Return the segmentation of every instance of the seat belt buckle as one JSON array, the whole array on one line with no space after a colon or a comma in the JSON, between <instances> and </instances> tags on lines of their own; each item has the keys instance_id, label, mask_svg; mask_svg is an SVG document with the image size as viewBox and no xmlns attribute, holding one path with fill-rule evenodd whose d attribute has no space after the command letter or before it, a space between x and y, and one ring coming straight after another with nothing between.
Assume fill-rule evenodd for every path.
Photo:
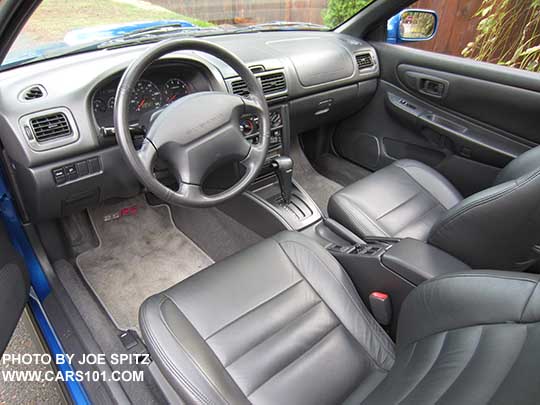
<instances>
[{"instance_id":1,"label":"seat belt buckle","mask_svg":"<svg viewBox=\"0 0 540 405\"><path fill-rule=\"evenodd\" d=\"M378 323L384 326L388 326L391 322L392 318L392 308L390 298L388 294L381 292L372 292L369 296L370 309L374 317Z\"/></svg>"}]
</instances>

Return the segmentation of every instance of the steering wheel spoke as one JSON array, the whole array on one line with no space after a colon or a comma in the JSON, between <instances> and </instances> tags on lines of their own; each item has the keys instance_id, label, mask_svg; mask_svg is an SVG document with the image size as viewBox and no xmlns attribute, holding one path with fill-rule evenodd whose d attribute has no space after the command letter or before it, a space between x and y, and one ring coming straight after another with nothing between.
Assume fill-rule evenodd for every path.
<instances>
[{"instance_id":1,"label":"steering wheel spoke","mask_svg":"<svg viewBox=\"0 0 540 405\"><path fill-rule=\"evenodd\" d=\"M264 163L264 160L266 156L266 151L256 145L252 145L248 155L242 160L239 163L248 171L256 169L261 161Z\"/></svg>"},{"instance_id":2,"label":"steering wheel spoke","mask_svg":"<svg viewBox=\"0 0 540 405\"><path fill-rule=\"evenodd\" d=\"M247 96L239 96L242 101L244 105L244 113L248 113L263 114L264 112L264 107L265 106L261 105L260 101L256 99L249 95Z\"/></svg>"},{"instance_id":3,"label":"steering wheel spoke","mask_svg":"<svg viewBox=\"0 0 540 405\"><path fill-rule=\"evenodd\" d=\"M181 195L185 198L190 199L200 200L201 199L205 199L206 197L202 190L202 186L196 184L192 184L184 183L180 181L176 192Z\"/></svg>"},{"instance_id":4,"label":"steering wheel spoke","mask_svg":"<svg viewBox=\"0 0 540 405\"><path fill-rule=\"evenodd\" d=\"M154 146L150 141L146 140L142 143L141 148L137 152L138 157L144 168L148 172L152 173L153 167L157 154L156 148Z\"/></svg>"}]
</instances>

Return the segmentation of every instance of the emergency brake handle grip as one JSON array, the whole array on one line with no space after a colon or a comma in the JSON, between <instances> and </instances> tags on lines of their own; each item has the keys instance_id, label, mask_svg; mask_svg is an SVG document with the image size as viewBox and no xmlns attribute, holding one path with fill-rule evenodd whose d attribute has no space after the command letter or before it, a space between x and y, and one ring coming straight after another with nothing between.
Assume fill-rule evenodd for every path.
<instances>
[{"instance_id":1,"label":"emergency brake handle grip","mask_svg":"<svg viewBox=\"0 0 540 405\"><path fill-rule=\"evenodd\" d=\"M325 218L324 223L330 230L340 237L348 242L352 245L365 245L366 243L365 241L354 233L344 226L336 221L330 218Z\"/></svg>"}]
</instances>

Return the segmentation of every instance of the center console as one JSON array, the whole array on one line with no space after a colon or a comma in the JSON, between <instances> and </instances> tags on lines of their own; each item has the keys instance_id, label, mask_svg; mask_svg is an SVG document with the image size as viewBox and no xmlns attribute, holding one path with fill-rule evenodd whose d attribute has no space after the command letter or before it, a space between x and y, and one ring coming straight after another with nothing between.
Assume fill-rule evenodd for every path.
<instances>
[{"instance_id":1,"label":"center console","mask_svg":"<svg viewBox=\"0 0 540 405\"><path fill-rule=\"evenodd\" d=\"M251 185L246 193L224 204L221 209L262 236L266 237L282 230L302 230L320 221L322 216L319 208L307 193L294 180L294 163L288 156L290 145L290 134L289 107L286 103L269 107L270 114L271 130L270 144L265 163L258 177ZM258 117L254 115L244 115L241 119L240 124L245 137L253 143L257 143L260 135Z\"/></svg>"},{"instance_id":2,"label":"center console","mask_svg":"<svg viewBox=\"0 0 540 405\"><path fill-rule=\"evenodd\" d=\"M369 307L372 294L380 292L390 297L391 314L391 320L387 326L391 334L396 331L398 315L403 301L414 288L423 282L438 276L471 270L469 266L445 252L425 242L408 238L404 239L371 237L367 236L360 238L338 223L330 219L326 219L306 231L321 244L339 261L350 277L362 299Z\"/></svg>"}]
</instances>

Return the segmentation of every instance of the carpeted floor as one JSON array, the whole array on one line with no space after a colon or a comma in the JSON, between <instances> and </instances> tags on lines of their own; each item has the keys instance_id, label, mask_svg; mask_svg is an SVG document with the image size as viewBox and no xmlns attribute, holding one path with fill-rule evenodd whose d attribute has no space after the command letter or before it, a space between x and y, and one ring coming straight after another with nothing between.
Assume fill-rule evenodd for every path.
<instances>
[{"instance_id":1,"label":"carpeted floor","mask_svg":"<svg viewBox=\"0 0 540 405\"><path fill-rule=\"evenodd\" d=\"M301 148L296 137L292 138L291 142L290 157L294 160L293 179L299 183L302 188L309 194L325 215L327 215L327 208L329 199L334 193L342 188L341 185L323 176L316 171L309 162Z\"/></svg>"},{"instance_id":2,"label":"carpeted floor","mask_svg":"<svg viewBox=\"0 0 540 405\"><path fill-rule=\"evenodd\" d=\"M138 311L141 304L147 297L170 287L213 263L213 261L187 237L177 229L172 220L169 208L165 206L150 207L142 195L135 198L117 203L103 205L90 211L90 217L100 241L99 246L79 255L76 261L81 272L120 329L138 329ZM115 219L109 219L123 210L127 214Z\"/></svg>"},{"instance_id":3,"label":"carpeted floor","mask_svg":"<svg viewBox=\"0 0 540 405\"><path fill-rule=\"evenodd\" d=\"M321 174L345 187L371 174L372 172L339 157L329 153L320 156L313 164L315 169Z\"/></svg>"},{"instance_id":4,"label":"carpeted floor","mask_svg":"<svg viewBox=\"0 0 540 405\"><path fill-rule=\"evenodd\" d=\"M262 240L262 238L251 230L216 208L191 208L171 206L172 215L176 226L180 229L215 261L219 261Z\"/></svg>"}]
</instances>

